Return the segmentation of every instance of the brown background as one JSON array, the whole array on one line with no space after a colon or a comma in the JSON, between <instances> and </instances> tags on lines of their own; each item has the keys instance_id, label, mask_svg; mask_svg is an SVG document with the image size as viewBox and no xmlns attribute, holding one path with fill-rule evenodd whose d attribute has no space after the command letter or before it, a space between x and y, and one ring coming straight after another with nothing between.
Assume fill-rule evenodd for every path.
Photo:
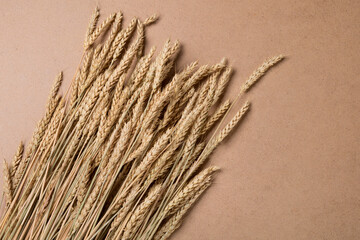
<instances>
[{"instance_id":1,"label":"brown background","mask_svg":"<svg viewBox=\"0 0 360 240\"><path fill-rule=\"evenodd\" d=\"M223 168L212 187L190 213L181 229L173 236L177 239L359 239L360 233L360 120L360 78L359 56L360 44L360 1L315 1L311 0L295 1L276 0L228 1L215 0L201 1L99 1L104 16L119 9L124 12L126 24L134 15L144 19L156 12L161 15L161 20L147 31L149 44L161 47L167 38L179 39L184 45L180 66L198 58L201 63L214 63L224 56L229 58L236 71L227 93L228 97L234 97L242 82L267 57L282 53L288 58L269 72L243 100L248 99L253 103L251 112L228 141L217 150L211 162ZM68 84L82 53L82 43L89 17L98 1L13 1L1 0L0 47L0 156L10 160L20 140L28 140L37 121L43 113L47 95L56 74L63 69Z\"/></svg>"}]
</instances>

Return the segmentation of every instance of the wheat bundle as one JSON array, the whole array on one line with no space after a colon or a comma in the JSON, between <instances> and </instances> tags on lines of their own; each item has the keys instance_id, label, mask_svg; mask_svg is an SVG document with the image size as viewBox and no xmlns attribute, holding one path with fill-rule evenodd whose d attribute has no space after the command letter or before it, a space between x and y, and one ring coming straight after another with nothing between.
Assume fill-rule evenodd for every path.
<instances>
[{"instance_id":1,"label":"wheat bundle","mask_svg":"<svg viewBox=\"0 0 360 240\"><path fill-rule=\"evenodd\" d=\"M215 65L198 66L196 61L176 72L174 67L180 48L179 42L167 41L155 58L155 47L145 54L144 49L146 28L158 19L155 15L143 21L134 17L127 27L122 27L122 12L112 14L99 25L99 8L95 9L86 34L83 57L71 84L70 90L63 97L58 94L63 78L62 72L57 76L47 103L45 114L39 122L31 140L26 147L21 143L11 163L5 165L6 210L0 224L0 239L167 239L180 225L184 215L198 198L211 184L218 167L202 167L211 154L247 112L250 106L248 101L223 128L218 127L234 104L268 69L282 59L281 55L269 59L255 71L243 85L234 101L226 100L221 105L220 101L231 75L231 68L224 59Z\"/></svg>"}]
</instances>

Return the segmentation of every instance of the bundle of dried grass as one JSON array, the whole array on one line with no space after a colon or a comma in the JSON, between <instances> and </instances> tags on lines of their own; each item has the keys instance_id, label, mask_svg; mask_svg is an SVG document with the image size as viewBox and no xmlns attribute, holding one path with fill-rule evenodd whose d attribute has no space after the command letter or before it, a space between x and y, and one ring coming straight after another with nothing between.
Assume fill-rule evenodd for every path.
<instances>
[{"instance_id":1,"label":"bundle of dried grass","mask_svg":"<svg viewBox=\"0 0 360 240\"><path fill-rule=\"evenodd\" d=\"M167 41L158 55L154 58L155 48L144 54L145 31L148 25L156 21L157 17L153 16L144 21L134 18L127 27L122 28L123 14L119 12L111 15L98 26L99 8L95 9L86 34L83 57L71 85L71 91L63 97L58 94L63 78L62 73L57 76L49 97L44 117L40 120L31 140L26 147L21 143L11 164L5 168L6 211L0 224L0 239L167 239L180 225L184 215L198 198L211 184L214 174L220 168L214 167L202 168L210 155L248 111L250 104L246 103L223 129L213 129L218 122L222 122L236 101L272 66L282 59L281 55L269 59L255 71L245 83L234 101L227 100L222 104L218 104L231 76L231 67L223 60L217 64L198 67L196 62L190 64L181 71L174 73L174 66L180 47L179 43ZM107 38L99 42L100 37Z\"/></svg>"}]
</instances>

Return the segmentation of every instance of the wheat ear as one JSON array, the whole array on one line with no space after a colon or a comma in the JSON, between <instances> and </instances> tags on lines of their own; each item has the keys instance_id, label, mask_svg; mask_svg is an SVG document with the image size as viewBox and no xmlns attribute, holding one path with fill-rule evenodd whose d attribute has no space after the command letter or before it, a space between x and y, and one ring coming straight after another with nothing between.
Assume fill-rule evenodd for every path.
<instances>
[{"instance_id":1,"label":"wheat ear","mask_svg":"<svg viewBox=\"0 0 360 240\"><path fill-rule=\"evenodd\" d=\"M11 171L6 161L4 161L4 184L5 182L4 190L6 197L6 206L9 207L11 202L13 198L13 189L11 179Z\"/></svg>"},{"instance_id":2,"label":"wheat ear","mask_svg":"<svg viewBox=\"0 0 360 240\"><path fill-rule=\"evenodd\" d=\"M185 202L177 212L159 229L154 236L153 240L163 240L168 239L173 232L178 228L180 227L182 219L187 212L201 195L211 184L210 177L209 177L207 181L203 182L203 184L201 188L198 192L194 192L192 196L189 201Z\"/></svg>"},{"instance_id":3,"label":"wheat ear","mask_svg":"<svg viewBox=\"0 0 360 240\"><path fill-rule=\"evenodd\" d=\"M21 141L17 149L16 153L13 158L12 164L11 173L12 178L14 178L16 172L22 159L24 150L24 143L22 142Z\"/></svg>"},{"instance_id":4,"label":"wheat ear","mask_svg":"<svg viewBox=\"0 0 360 240\"><path fill-rule=\"evenodd\" d=\"M135 210L132 214L130 219L125 228L122 238L128 240L133 238L133 236L137 230L140 226L142 221L145 217L146 214L158 198L161 192L161 185L155 185L155 186L151 188L148 195Z\"/></svg>"}]
</instances>

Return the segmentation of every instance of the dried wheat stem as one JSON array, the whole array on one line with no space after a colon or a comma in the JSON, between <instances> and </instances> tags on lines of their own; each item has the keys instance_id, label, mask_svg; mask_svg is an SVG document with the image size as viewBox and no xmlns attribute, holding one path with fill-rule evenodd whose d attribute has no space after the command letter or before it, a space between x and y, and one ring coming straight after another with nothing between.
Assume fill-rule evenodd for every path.
<instances>
[{"instance_id":1,"label":"dried wheat stem","mask_svg":"<svg viewBox=\"0 0 360 240\"><path fill-rule=\"evenodd\" d=\"M116 145L109 161L110 165L111 168L115 166L118 160L121 159L121 158L129 143L129 141L131 137L131 133L133 122L134 121L129 121L124 125L123 130L122 130L120 135L119 140Z\"/></svg>"},{"instance_id":2,"label":"dried wheat stem","mask_svg":"<svg viewBox=\"0 0 360 240\"><path fill-rule=\"evenodd\" d=\"M77 125L77 130L81 130L83 127L98 99L101 91L103 87L104 87L106 83L106 79L104 74L101 74L97 79L94 84L89 93L80 107L79 111L78 109L78 114L81 116Z\"/></svg>"},{"instance_id":3,"label":"dried wheat stem","mask_svg":"<svg viewBox=\"0 0 360 240\"><path fill-rule=\"evenodd\" d=\"M11 172L11 177L14 178L16 172L22 159L24 150L24 143L22 142L21 141L17 149L16 153L13 158Z\"/></svg>"},{"instance_id":4,"label":"dried wheat stem","mask_svg":"<svg viewBox=\"0 0 360 240\"><path fill-rule=\"evenodd\" d=\"M107 104L107 99L105 98L103 98L100 103L96 107L91 116L91 118L86 126L85 125L84 133L90 136L94 135L98 129L99 126L103 116L106 112L108 108Z\"/></svg>"},{"instance_id":5,"label":"dried wheat stem","mask_svg":"<svg viewBox=\"0 0 360 240\"><path fill-rule=\"evenodd\" d=\"M115 20L116 14L112 14L106 19L102 22L100 26L99 26L95 29L93 31L86 39L84 44L84 48L86 49L90 47L102 33L104 33L113 22ZM93 18L95 19L99 18L97 17L98 18Z\"/></svg>"},{"instance_id":6,"label":"dried wheat stem","mask_svg":"<svg viewBox=\"0 0 360 240\"><path fill-rule=\"evenodd\" d=\"M147 26L156 22L159 18L160 17L156 14L155 14L151 16L146 19L145 18L144 25Z\"/></svg>"},{"instance_id":7,"label":"dried wheat stem","mask_svg":"<svg viewBox=\"0 0 360 240\"><path fill-rule=\"evenodd\" d=\"M203 143L198 143L193 151L189 156L187 161L183 167L183 171L187 170L200 155L204 149L206 145L205 146L205 142L201 142Z\"/></svg>"},{"instance_id":8,"label":"dried wheat stem","mask_svg":"<svg viewBox=\"0 0 360 240\"><path fill-rule=\"evenodd\" d=\"M60 85L58 82L60 78L58 78L54 85L50 95L46 110L45 115L39 122L37 127L32 137L31 141L27 147L25 153L24 160L20 162L19 166L14 178L14 189L17 189L22 177L26 170L28 162L30 161L31 155L35 153L36 150L39 146L47 128L53 114L57 106L60 101L60 96L56 95Z\"/></svg>"},{"instance_id":9,"label":"dried wheat stem","mask_svg":"<svg viewBox=\"0 0 360 240\"><path fill-rule=\"evenodd\" d=\"M41 145L42 143L42 150L44 150L47 146L51 144L51 142L54 138L57 130L59 129L61 122L62 118L64 117L65 109L65 102L61 99L59 104L56 109L54 115L49 124L49 126L43 139Z\"/></svg>"},{"instance_id":10,"label":"dried wheat stem","mask_svg":"<svg viewBox=\"0 0 360 240\"><path fill-rule=\"evenodd\" d=\"M51 151L50 147L56 139L56 133L60 130L61 124L65 111L65 102L61 100L60 101L60 102L56 109L53 117L50 122L47 130L41 143L39 147L39 150L37 154L38 155L40 159L35 163L34 167L38 169L39 170L34 173L34 179L35 179L39 176L40 172L45 166L45 162ZM29 191L32 187L33 186L29 183L28 187ZM30 182L34 184L34 180Z\"/></svg>"},{"instance_id":11,"label":"dried wheat stem","mask_svg":"<svg viewBox=\"0 0 360 240\"><path fill-rule=\"evenodd\" d=\"M85 198L85 196L88 190L88 186L90 181L90 176L93 170L93 164L91 160L88 160L85 166L85 171L81 180L80 182L79 180L79 185L74 189L78 189L78 191L76 195L77 201L77 205L80 206L83 202Z\"/></svg>"},{"instance_id":12,"label":"dried wheat stem","mask_svg":"<svg viewBox=\"0 0 360 240\"><path fill-rule=\"evenodd\" d=\"M205 122L207 112L204 112L205 108L203 110L198 116L190 132L190 133L183 146L182 155L182 161L178 163L171 175L171 180L174 180L179 174L182 175L182 171L184 171L189 165L189 161L192 159L189 159L193 152L196 146L196 144L198 140L201 135L201 131Z\"/></svg>"},{"instance_id":13,"label":"dried wheat stem","mask_svg":"<svg viewBox=\"0 0 360 240\"><path fill-rule=\"evenodd\" d=\"M85 82L87 77L89 73L90 68L92 61L94 53L94 49L93 48L89 48L85 53L84 56L82 68L80 72L80 77L78 83L78 92L76 96L76 98L78 98L85 86ZM72 97L75 98L75 95ZM75 101L75 99L72 100Z\"/></svg>"},{"instance_id":14,"label":"dried wheat stem","mask_svg":"<svg viewBox=\"0 0 360 240\"><path fill-rule=\"evenodd\" d=\"M214 126L217 121L223 117L230 107L231 103L229 100L226 100L221 106L221 107L217 109L215 113L208 119L204 127L201 131L200 135L204 135L205 134Z\"/></svg>"},{"instance_id":15,"label":"dried wheat stem","mask_svg":"<svg viewBox=\"0 0 360 240\"><path fill-rule=\"evenodd\" d=\"M155 143L154 145L149 151L136 169L133 175L133 178L140 178L144 175L147 170L153 163L157 158L158 156L169 143L170 134L172 133L172 129L168 129Z\"/></svg>"},{"instance_id":16,"label":"dried wheat stem","mask_svg":"<svg viewBox=\"0 0 360 240\"><path fill-rule=\"evenodd\" d=\"M138 88L144 78L146 74L149 69L152 57L154 54L156 48L154 47L152 47L147 55L142 58L141 58L133 72L133 73L130 79L130 83L132 84L131 88L133 92L136 88Z\"/></svg>"},{"instance_id":17,"label":"dried wheat stem","mask_svg":"<svg viewBox=\"0 0 360 240\"><path fill-rule=\"evenodd\" d=\"M89 196L85 201L86 201L79 215L76 219L74 226L73 232L77 231L81 226L84 222L97 198L100 192L104 182L106 181L108 170L106 167L103 172L102 170L96 182L96 183Z\"/></svg>"},{"instance_id":18,"label":"dried wheat stem","mask_svg":"<svg viewBox=\"0 0 360 240\"><path fill-rule=\"evenodd\" d=\"M211 140L210 141L206 147L203 152L199 157L197 161L192 165L187 174L187 176L191 176L207 159L209 156L213 151L229 134L239 122L246 113L250 107L250 103L246 102L244 106L240 109L227 125L223 128L217 136Z\"/></svg>"},{"instance_id":19,"label":"dried wheat stem","mask_svg":"<svg viewBox=\"0 0 360 240\"><path fill-rule=\"evenodd\" d=\"M160 176L163 174L164 170L166 171L168 169L169 165L167 166L166 167L167 163L172 164L175 159L171 159L176 150L179 146L181 144L182 144L186 137L194 122L202 108L202 106L198 106L188 114L180 124L177 129L174 135L173 140L170 146L156 162L154 166L150 171L150 172L146 180L147 185L148 184L155 180Z\"/></svg>"},{"instance_id":20,"label":"dried wheat stem","mask_svg":"<svg viewBox=\"0 0 360 240\"><path fill-rule=\"evenodd\" d=\"M150 170L145 181L144 186L147 186L165 174L168 170L170 166L166 166L168 165L172 165L175 160L173 157L178 146L172 145L156 160L156 161Z\"/></svg>"},{"instance_id":21,"label":"dried wheat stem","mask_svg":"<svg viewBox=\"0 0 360 240\"><path fill-rule=\"evenodd\" d=\"M228 135L238 123L246 113L249 110L250 104L249 102L246 102L244 105L235 115L225 127L219 134L216 139L214 144L218 145L219 143L223 141L226 136L228 136Z\"/></svg>"},{"instance_id":22,"label":"dried wheat stem","mask_svg":"<svg viewBox=\"0 0 360 240\"><path fill-rule=\"evenodd\" d=\"M119 117L121 113L130 97L130 91L128 87L126 86L125 88L118 99L114 101L114 98L109 110L107 119L105 121L103 126L104 130L103 130L105 135L108 134L109 130L106 129L111 129L111 127L115 124Z\"/></svg>"},{"instance_id":23,"label":"dried wheat stem","mask_svg":"<svg viewBox=\"0 0 360 240\"><path fill-rule=\"evenodd\" d=\"M131 215L131 217L125 228L122 238L127 240L132 239L134 235L140 226L145 217L146 214L158 198L161 192L161 185L159 184L160 185L156 185L151 188L148 195L135 210Z\"/></svg>"},{"instance_id":24,"label":"dried wheat stem","mask_svg":"<svg viewBox=\"0 0 360 240\"><path fill-rule=\"evenodd\" d=\"M179 119L184 119L193 108L197 99L199 93L195 91L195 88L191 88L182 98L177 98L173 99L173 101L169 103L165 112L163 120L161 124L160 128L164 128L168 125L172 125L179 121Z\"/></svg>"},{"instance_id":25,"label":"dried wheat stem","mask_svg":"<svg viewBox=\"0 0 360 240\"><path fill-rule=\"evenodd\" d=\"M219 100L223 93L226 87L227 86L232 74L232 69L231 67L227 67L224 72L221 76L219 80L217 90L216 90L214 98L213 103L214 104Z\"/></svg>"},{"instance_id":26,"label":"dried wheat stem","mask_svg":"<svg viewBox=\"0 0 360 240\"><path fill-rule=\"evenodd\" d=\"M123 219L127 214L133 203L134 203L135 199L138 195L138 191L140 190L140 186L138 185L134 187L133 187L128 195L124 194L120 195L116 200L114 205L113 206L112 211L113 213L117 212L117 214L112 223L108 234L109 240L115 233L115 236L121 234L122 232L122 228L118 226L121 224ZM121 204L122 208L120 209Z\"/></svg>"},{"instance_id":27,"label":"dried wheat stem","mask_svg":"<svg viewBox=\"0 0 360 240\"><path fill-rule=\"evenodd\" d=\"M251 75L244 84L241 89L241 91L245 92L249 90L249 88L255 84L266 72L268 70L274 65L284 59L284 57L283 55L279 55L268 59L257 69Z\"/></svg>"},{"instance_id":28,"label":"dried wheat stem","mask_svg":"<svg viewBox=\"0 0 360 240\"><path fill-rule=\"evenodd\" d=\"M111 29L110 35L106 41L105 41L97 59L98 60L99 60L98 72L100 72L104 71L108 64L108 62L112 55L111 50L112 44L121 28L122 19L123 17L121 12L120 12L118 13L117 13Z\"/></svg>"},{"instance_id":29,"label":"dried wheat stem","mask_svg":"<svg viewBox=\"0 0 360 240\"><path fill-rule=\"evenodd\" d=\"M150 144L154 134L152 131L145 131L145 132L141 140L141 142L139 146L131 153L127 160L129 162L131 162L139 157L144 154L145 150L147 149Z\"/></svg>"},{"instance_id":30,"label":"dried wheat stem","mask_svg":"<svg viewBox=\"0 0 360 240\"><path fill-rule=\"evenodd\" d=\"M203 185L206 182L205 179L213 174L214 172L219 170L219 168L217 167L209 167L201 172L197 175L180 191L179 191L169 203L166 207L163 212L165 218L173 214L174 213L182 206L192 198L193 193L199 191L199 190Z\"/></svg>"},{"instance_id":31,"label":"dried wheat stem","mask_svg":"<svg viewBox=\"0 0 360 240\"><path fill-rule=\"evenodd\" d=\"M142 44L142 39L144 32L140 31L138 35L137 41L131 45L127 51L125 53L119 64L110 76L106 83L102 92L102 94L106 94L113 89L113 88L118 81L121 76L126 73L130 66L136 53L141 46ZM125 80L125 75L122 79L122 84L123 84Z\"/></svg>"},{"instance_id":32,"label":"dried wheat stem","mask_svg":"<svg viewBox=\"0 0 360 240\"><path fill-rule=\"evenodd\" d=\"M157 62L157 66L156 68L154 80L153 85L152 87L154 92L156 92L160 86L163 79L161 77L163 72L162 72L165 66L165 65L171 56L172 55L170 43L170 40L167 40L156 62Z\"/></svg>"},{"instance_id":33,"label":"dried wheat stem","mask_svg":"<svg viewBox=\"0 0 360 240\"><path fill-rule=\"evenodd\" d=\"M100 12L97 6L90 20L84 44L84 53L69 90L63 98L58 94L63 78L62 72L56 78L48 99L45 112L24 152L24 145L20 144L10 168L5 161L4 173L7 211L0 224L0 239L144 239L166 239L180 226L183 216L210 184L217 167L211 167L204 170L200 169L214 150L230 133L249 109L248 101L221 131L217 131L231 109L242 95L261 78L270 67L283 59L282 55L268 59L247 79L234 102L225 101L222 105L218 105L231 76L232 71L225 58L216 64L200 66L195 62L178 71L177 60L180 49L180 42L167 40L158 55L154 58L155 48L144 54L145 32L148 26L157 20L157 14L142 21L135 17L122 29L122 12L112 14L98 26ZM209 141L207 135L215 124L221 120Z\"/></svg>"},{"instance_id":34,"label":"dried wheat stem","mask_svg":"<svg viewBox=\"0 0 360 240\"><path fill-rule=\"evenodd\" d=\"M4 161L4 190L6 198L6 206L9 207L11 202L13 199L13 188L11 180L11 171L6 161Z\"/></svg>"},{"instance_id":35,"label":"dried wheat stem","mask_svg":"<svg viewBox=\"0 0 360 240\"><path fill-rule=\"evenodd\" d=\"M125 48L126 44L128 43L130 38L136 27L137 23L137 18L133 18L127 28L122 30L117 36L114 40L114 42L110 49L109 54L112 58L111 59L111 65L113 65L115 61L119 58ZM108 61L110 60L109 58Z\"/></svg>"},{"instance_id":36,"label":"dried wheat stem","mask_svg":"<svg viewBox=\"0 0 360 240\"><path fill-rule=\"evenodd\" d=\"M202 66L186 81L181 89L181 94L182 94L186 93L189 89L199 82L199 81L205 77L211 72L212 68L207 65L203 65L205 66Z\"/></svg>"},{"instance_id":37,"label":"dried wheat stem","mask_svg":"<svg viewBox=\"0 0 360 240\"><path fill-rule=\"evenodd\" d=\"M89 24L86 34L86 37L85 42L86 42L94 31L98 22L100 15L100 10L98 6L96 6L96 7L93 14L92 14Z\"/></svg>"},{"instance_id":38,"label":"dried wheat stem","mask_svg":"<svg viewBox=\"0 0 360 240\"><path fill-rule=\"evenodd\" d=\"M163 240L168 239L171 234L181 225L181 222L183 218L186 213L194 203L201 195L211 184L211 182L205 182L202 188L192 196L192 198L181 207L176 213L176 214L171 217L156 233L153 238L155 240Z\"/></svg>"}]
</instances>

